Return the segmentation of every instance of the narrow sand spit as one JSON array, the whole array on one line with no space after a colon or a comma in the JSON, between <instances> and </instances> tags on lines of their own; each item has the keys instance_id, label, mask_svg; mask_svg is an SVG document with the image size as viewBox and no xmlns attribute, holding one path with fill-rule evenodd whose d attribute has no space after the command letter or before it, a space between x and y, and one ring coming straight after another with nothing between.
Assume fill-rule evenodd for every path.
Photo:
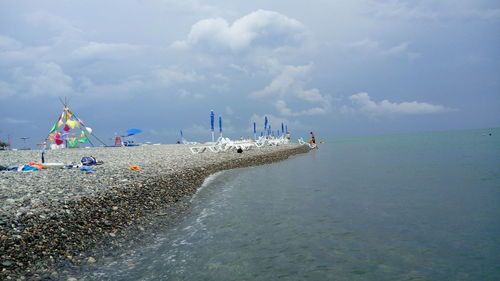
<instances>
[{"instance_id":1,"label":"narrow sand spit","mask_svg":"<svg viewBox=\"0 0 500 281\"><path fill-rule=\"evenodd\" d=\"M309 151L308 147L295 144L261 147L238 153L231 151L220 153L207 152L192 155L187 145L157 145L133 147L70 149L48 151L45 156L45 162L79 163L82 156L92 156L105 164L90 167L96 172L85 172L78 169L50 169L28 172L0 172L0 279L16 279L25 277L50 278L50 269L54 264L64 262L73 263L78 262L77 258L83 251L98 247L104 240L122 237L135 226L141 229L144 222L153 212L164 217L175 213L176 205L182 205L182 199L191 197L206 177L218 171L264 164L283 160L292 155ZM31 162L40 162L40 151L0 151L0 166L20 165ZM130 165L137 165L141 170L135 171L130 169Z\"/></svg>"}]
</instances>

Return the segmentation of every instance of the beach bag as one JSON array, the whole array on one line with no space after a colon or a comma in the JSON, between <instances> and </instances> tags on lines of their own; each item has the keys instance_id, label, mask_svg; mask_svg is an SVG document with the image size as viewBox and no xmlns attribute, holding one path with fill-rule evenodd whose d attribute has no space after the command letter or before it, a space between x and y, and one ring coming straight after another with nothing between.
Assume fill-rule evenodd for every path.
<instances>
[{"instance_id":1,"label":"beach bag","mask_svg":"<svg viewBox=\"0 0 500 281\"><path fill-rule=\"evenodd\" d=\"M94 157L90 156L86 156L82 157L81 161L82 165L87 166L97 165L96 164L96 159Z\"/></svg>"}]
</instances>

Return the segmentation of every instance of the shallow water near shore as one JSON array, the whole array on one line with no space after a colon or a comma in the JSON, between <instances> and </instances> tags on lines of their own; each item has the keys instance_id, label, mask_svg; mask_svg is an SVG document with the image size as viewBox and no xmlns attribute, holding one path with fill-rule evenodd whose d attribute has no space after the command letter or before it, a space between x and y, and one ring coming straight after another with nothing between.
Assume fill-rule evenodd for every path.
<instances>
[{"instance_id":1,"label":"shallow water near shore","mask_svg":"<svg viewBox=\"0 0 500 281\"><path fill-rule=\"evenodd\" d=\"M386 280L500 280L500 130L494 129L335 139L308 153L296 156L282 162L255 167L220 172L210 177L191 200L189 209L174 227L157 233L145 243L139 245L127 255L99 261L90 268L81 267L75 277L91 280ZM492 136L481 135L491 132Z\"/></svg>"}]
</instances>

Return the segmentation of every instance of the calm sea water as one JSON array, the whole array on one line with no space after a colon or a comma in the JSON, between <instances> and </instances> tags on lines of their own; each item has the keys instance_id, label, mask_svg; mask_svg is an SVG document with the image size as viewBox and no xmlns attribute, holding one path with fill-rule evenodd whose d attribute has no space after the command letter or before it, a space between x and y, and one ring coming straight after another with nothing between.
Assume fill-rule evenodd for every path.
<instances>
[{"instance_id":1,"label":"calm sea water","mask_svg":"<svg viewBox=\"0 0 500 281\"><path fill-rule=\"evenodd\" d=\"M192 205L183 219L171 229L158 234L150 241L134 250L132 254L106 261L83 273L88 279L105 280L500 280L500 129L334 139L317 150L274 164L222 172L210 177L192 200ZM482 136L491 131L493 136Z\"/></svg>"}]
</instances>

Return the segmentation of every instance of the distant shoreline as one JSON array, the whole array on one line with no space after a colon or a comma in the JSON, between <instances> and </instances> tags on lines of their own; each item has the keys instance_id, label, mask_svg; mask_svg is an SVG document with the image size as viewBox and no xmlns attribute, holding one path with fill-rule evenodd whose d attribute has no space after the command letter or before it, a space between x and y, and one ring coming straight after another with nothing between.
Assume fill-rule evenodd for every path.
<instances>
[{"instance_id":1,"label":"distant shoreline","mask_svg":"<svg viewBox=\"0 0 500 281\"><path fill-rule=\"evenodd\" d=\"M1 172L0 185L0 205L2 212L0 217L1 261L0 279L27 277L54 278L52 267L59 263L78 264L84 262L93 262L92 258L83 256L83 252L103 245L105 240L117 247L131 229L143 230L144 220L152 215L169 217L175 215L176 206L183 203L183 198L191 197L201 185L206 177L216 172L224 170L265 164L283 160L293 155L309 151L308 147L295 144L280 145L282 146L255 148L240 154L235 152L191 154L187 145L170 145L115 148L72 149L49 151L46 156L49 162L77 162L82 156L91 155L105 163L94 167L96 172L86 173L76 169L54 169L30 172ZM4 151L1 165L9 165L36 162L40 153L36 151ZM133 171L129 169L130 164L140 166L141 171Z\"/></svg>"}]
</instances>

